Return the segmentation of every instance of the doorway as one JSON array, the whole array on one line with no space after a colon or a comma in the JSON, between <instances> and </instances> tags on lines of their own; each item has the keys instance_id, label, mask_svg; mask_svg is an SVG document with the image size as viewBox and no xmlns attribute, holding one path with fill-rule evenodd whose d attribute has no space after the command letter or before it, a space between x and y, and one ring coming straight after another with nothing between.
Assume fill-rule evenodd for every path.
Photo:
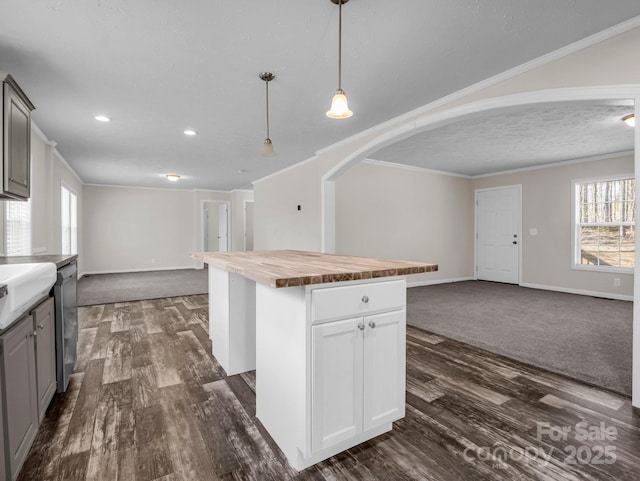
<instances>
[{"instance_id":1,"label":"doorway","mask_svg":"<svg viewBox=\"0 0 640 481\"><path fill-rule=\"evenodd\" d=\"M476 190L476 279L515 284L520 284L521 196L521 185L496 188Z\"/></svg>"},{"instance_id":2,"label":"doorway","mask_svg":"<svg viewBox=\"0 0 640 481\"><path fill-rule=\"evenodd\" d=\"M202 235L201 244L203 252L225 252L229 251L229 203L224 201L202 201L201 218L201 225Z\"/></svg>"},{"instance_id":3,"label":"doorway","mask_svg":"<svg viewBox=\"0 0 640 481\"><path fill-rule=\"evenodd\" d=\"M245 251L252 251L254 242L253 227L253 209L254 205L253 201L245 201L244 204L244 248Z\"/></svg>"}]
</instances>

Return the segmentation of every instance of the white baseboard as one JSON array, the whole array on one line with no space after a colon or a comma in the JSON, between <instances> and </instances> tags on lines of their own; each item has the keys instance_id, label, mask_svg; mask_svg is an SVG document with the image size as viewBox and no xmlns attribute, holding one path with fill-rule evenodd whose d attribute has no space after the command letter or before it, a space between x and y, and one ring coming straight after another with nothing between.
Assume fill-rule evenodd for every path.
<instances>
[{"instance_id":1,"label":"white baseboard","mask_svg":"<svg viewBox=\"0 0 640 481\"><path fill-rule=\"evenodd\" d=\"M526 283L521 283L520 286L530 288L544 290L582 295L603 298L627 301L633 301L634 299L632 295L627 295L603 292L585 290L562 287L542 285Z\"/></svg>"},{"instance_id":2,"label":"white baseboard","mask_svg":"<svg viewBox=\"0 0 640 481\"><path fill-rule=\"evenodd\" d=\"M459 282L473 280L475 279L472 277L462 277L460 278L431 280L427 281L407 282L407 288L441 284Z\"/></svg>"},{"instance_id":3,"label":"white baseboard","mask_svg":"<svg viewBox=\"0 0 640 481\"><path fill-rule=\"evenodd\" d=\"M143 272L162 271L184 269L196 269L193 264L186 266L179 266L156 268L141 268L127 269L113 270L91 271L83 272L83 276L99 274L125 273L138 272Z\"/></svg>"},{"instance_id":4,"label":"white baseboard","mask_svg":"<svg viewBox=\"0 0 640 481\"><path fill-rule=\"evenodd\" d=\"M632 295L627 295L603 292L576 289L527 283L520 283L520 287L559 292L595 297L627 301L633 301L634 299ZM408 288L431 285L450 283L474 280L476 279L473 277L461 277L463 278L445 279L406 283Z\"/></svg>"}]
</instances>

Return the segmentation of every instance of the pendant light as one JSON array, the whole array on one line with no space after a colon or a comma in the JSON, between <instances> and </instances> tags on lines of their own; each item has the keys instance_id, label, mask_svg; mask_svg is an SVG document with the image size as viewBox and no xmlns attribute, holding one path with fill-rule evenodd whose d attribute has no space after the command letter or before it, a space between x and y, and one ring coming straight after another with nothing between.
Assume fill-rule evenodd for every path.
<instances>
[{"instance_id":1,"label":"pendant light","mask_svg":"<svg viewBox=\"0 0 640 481\"><path fill-rule=\"evenodd\" d=\"M265 82L266 86L266 136L263 147L261 155L264 157L273 157L276 155L273 146L272 142L269 136L269 90L268 88L269 82L275 78L274 74L270 72L263 72L258 75Z\"/></svg>"},{"instance_id":2,"label":"pendant light","mask_svg":"<svg viewBox=\"0 0 640 481\"><path fill-rule=\"evenodd\" d=\"M626 123L628 126L633 127L635 126L635 115L633 114L628 114L622 118L622 121Z\"/></svg>"},{"instance_id":3,"label":"pendant light","mask_svg":"<svg viewBox=\"0 0 640 481\"><path fill-rule=\"evenodd\" d=\"M335 119L343 119L351 117L353 113L348 107L346 95L344 91L341 87L341 52L342 30L342 5L348 2L348 0L331 0L331 2L338 5L339 9L339 33L338 66L338 87L332 100L331 109L326 113L327 117Z\"/></svg>"}]
</instances>

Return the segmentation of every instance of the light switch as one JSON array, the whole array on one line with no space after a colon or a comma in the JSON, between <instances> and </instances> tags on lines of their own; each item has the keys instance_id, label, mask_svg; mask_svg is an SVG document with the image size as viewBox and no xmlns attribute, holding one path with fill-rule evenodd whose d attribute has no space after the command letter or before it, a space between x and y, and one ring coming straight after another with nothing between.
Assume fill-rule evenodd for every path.
<instances>
[{"instance_id":1,"label":"light switch","mask_svg":"<svg viewBox=\"0 0 640 481\"><path fill-rule=\"evenodd\" d=\"M532 236L537 236L538 233L537 228L530 228L529 231L529 235Z\"/></svg>"}]
</instances>

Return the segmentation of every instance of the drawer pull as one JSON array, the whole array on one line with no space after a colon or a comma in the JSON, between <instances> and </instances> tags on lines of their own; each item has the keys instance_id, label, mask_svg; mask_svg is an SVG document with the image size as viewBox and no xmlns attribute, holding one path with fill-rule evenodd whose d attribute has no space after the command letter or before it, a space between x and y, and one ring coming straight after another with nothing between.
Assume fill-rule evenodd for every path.
<instances>
[{"instance_id":1,"label":"drawer pull","mask_svg":"<svg viewBox=\"0 0 640 481\"><path fill-rule=\"evenodd\" d=\"M364 330L365 329L365 325L363 323L359 323L357 327L361 330Z\"/></svg>"},{"instance_id":2,"label":"drawer pull","mask_svg":"<svg viewBox=\"0 0 640 481\"><path fill-rule=\"evenodd\" d=\"M369 297L365 295L365 296L362 297L362 302L364 303L368 303L369 301Z\"/></svg>"},{"instance_id":3,"label":"drawer pull","mask_svg":"<svg viewBox=\"0 0 640 481\"><path fill-rule=\"evenodd\" d=\"M36 327L38 327L38 329L42 330L44 329L44 325L42 324L40 324Z\"/></svg>"},{"instance_id":4,"label":"drawer pull","mask_svg":"<svg viewBox=\"0 0 640 481\"><path fill-rule=\"evenodd\" d=\"M375 328L376 327L376 323L373 321L369 321L369 325L371 328Z\"/></svg>"}]
</instances>

